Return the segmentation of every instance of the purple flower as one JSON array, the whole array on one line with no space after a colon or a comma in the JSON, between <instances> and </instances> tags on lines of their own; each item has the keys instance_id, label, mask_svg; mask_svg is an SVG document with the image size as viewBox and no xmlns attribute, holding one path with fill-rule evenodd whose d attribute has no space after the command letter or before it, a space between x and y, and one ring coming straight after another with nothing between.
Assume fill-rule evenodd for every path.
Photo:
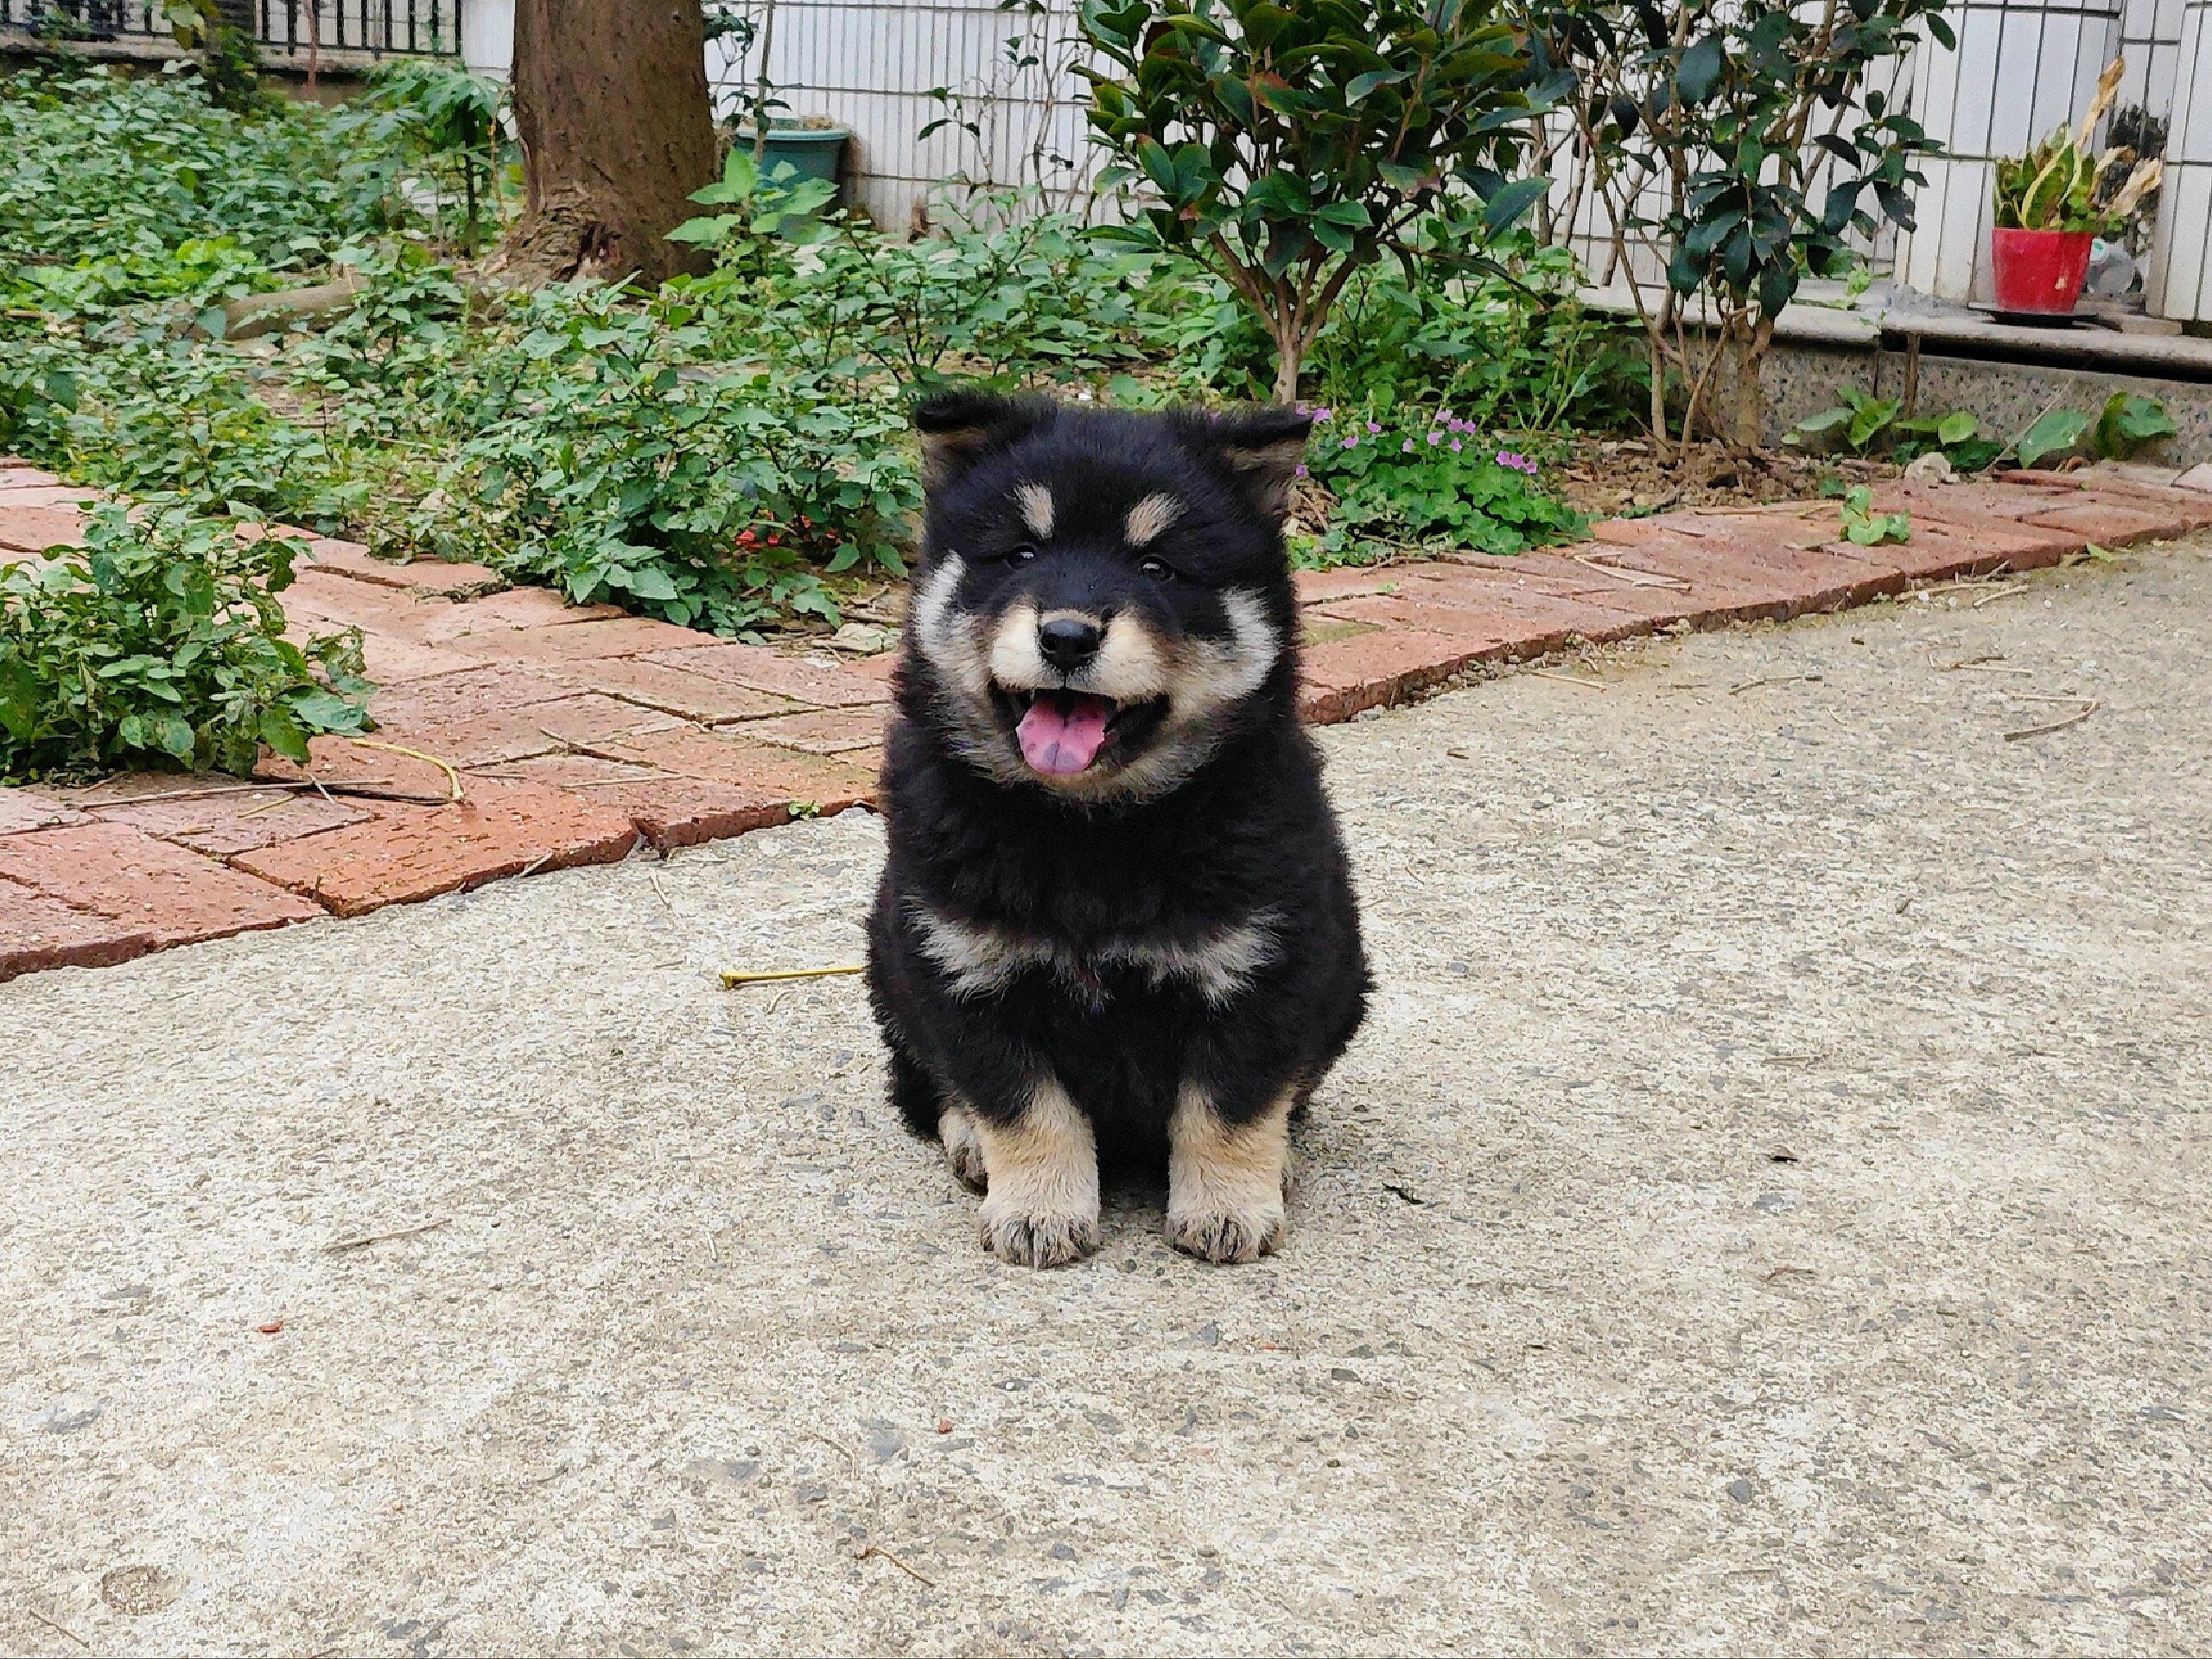
<instances>
[{"instance_id":1,"label":"purple flower","mask_svg":"<svg viewBox=\"0 0 2212 1659\"><path fill-rule=\"evenodd\" d=\"M1535 464L1524 454L1509 450L1501 450L1497 453L1496 460L1498 465L1533 476L1536 475L1538 469Z\"/></svg>"},{"instance_id":2,"label":"purple flower","mask_svg":"<svg viewBox=\"0 0 2212 1659\"><path fill-rule=\"evenodd\" d=\"M1367 423L1367 431L1371 435L1379 435L1382 429L1379 423L1371 420Z\"/></svg>"},{"instance_id":3,"label":"purple flower","mask_svg":"<svg viewBox=\"0 0 2212 1659\"><path fill-rule=\"evenodd\" d=\"M1406 438L1402 446L1402 453L1412 453L1414 448L1414 442L1409 438Z\"/></svg>"},{"instance_id":4,"label":"purple flower","mask_svg":"<svg viewBox=\"0 0 2212 1659\"><path fill-rule=\"evenodd\" d=\"M1440 430L1433 429L1427 434L1427 441L1430 446L1439 445L1442 441L1445 435Z\"/></svg>"},{"instance_id":5,"label":"purple flower","mask_svg":"<svg viewBox=\"0 0 2212 1659\"><path fill-rule=\"evenodd\" d=\"M1333 411L1330 407L1323 406L1312 410L1312 419L1318 423L1325 423L1333 419Z\"/></svg>"},{"instance_id":6,"label":"purple flower","mask_svg":"<svg viewBox=\"0 0 2212 1659\"><path fill-rule=\"evenodd\" d=\"M1357 447L1358 442L1358 435L1355 433L1345 437L1343 442L1343 448L1351 449Z\"/></svg>"},{"instance_id":7,"label":"purple flower","mask_svg":"<svg viewBox=\"0 0 2212 1659\"><path fill-rule=\"evenodd\" d=\"M1301 462L1295 469L1294 477L1304 478L1310 476L1308 466Z\"/></svg>"},{"instance_id":8,"label":"purple flower","mask_svg":"<svg viewBox=\"0 0 2212 1659\"><path fill-rule=\"evenodd\" d=\"M1455 437L1450 444L1450 448L1452 453L1460 453L1463 448L1462 442Z\"/></svg>"}]
</instances>

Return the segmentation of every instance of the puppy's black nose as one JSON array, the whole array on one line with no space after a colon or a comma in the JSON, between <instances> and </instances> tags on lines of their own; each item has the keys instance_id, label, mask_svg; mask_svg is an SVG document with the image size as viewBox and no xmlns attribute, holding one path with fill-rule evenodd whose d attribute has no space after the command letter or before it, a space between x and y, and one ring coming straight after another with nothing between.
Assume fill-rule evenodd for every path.
<instances>
[{"instance_id":1,"label":"puppy's black nose","mask_svg":"<svg viewBox=\"0 0 2212 1659\"><path fill-rule=\"evenodd\" d=\"M1102 638L1102 629L1087 619L1061 615L1041 622L1039 630L1039 646L1043 656L1057 671L1071 673L1090 661L1098 651Z\"/></svg>"}]
</instances>

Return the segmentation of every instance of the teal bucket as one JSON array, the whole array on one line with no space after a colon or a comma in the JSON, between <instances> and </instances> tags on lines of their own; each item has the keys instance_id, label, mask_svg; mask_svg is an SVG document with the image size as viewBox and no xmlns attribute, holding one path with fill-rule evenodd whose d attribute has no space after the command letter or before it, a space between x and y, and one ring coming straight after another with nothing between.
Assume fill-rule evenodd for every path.
<instances>
[{"instance_id":1,"label":"teal bucket","mask_svg":"<svg viewBox=\"0 0 2212 1659\"><path fill-rule=\"evenodd\" d=\"M785 125L779 122L772 124L765 143L764 168L772 174L779 163L788 163L800 180L822 180L842 185L843 152L851 132L843 127L816 129ZM751 131L741 130L734 140L739 147L750 150L754 138Z\"/></svg>"}]
</instances>

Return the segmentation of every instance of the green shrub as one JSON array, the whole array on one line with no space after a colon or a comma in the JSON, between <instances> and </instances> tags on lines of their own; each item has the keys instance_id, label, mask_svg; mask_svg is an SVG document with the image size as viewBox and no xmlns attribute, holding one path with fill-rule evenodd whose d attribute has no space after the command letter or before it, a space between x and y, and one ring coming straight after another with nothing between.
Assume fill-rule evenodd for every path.
<instances>
[{"instance_id":1,"label":"green shrub","mask_svg":"<svg viewBox=\"0 0 2212 1659\"><path fill-rule=\"evenodd\" d=\"M0 783L86 777L130 766L214 766L247 775L263 745L304 760L310 734L359 732L365 723L358 638L320 638L304 650L282 639L286 622L274 594L289 583L298 545L276 536L242 540L234 524L197 517L183 507L149 508L135 519L118 504L95 510L82 554L0 565Z\"/></svg>"},{"instance_id":2,"label":"green shrub","mask_svg":"<svg viewBox=\"0 0 2212 1659\"><path fill-rule=\"evenodd\" d=\"M505 570L556 582L579 602L610 598L677 623L728 632L752 632L787 613L837 620L819 576L861 568L904 574L899 550L919 499L899 388L888 380L862 385L822 371L714 359L715 332L674 298L642 308L620 289L577 285L541 291L522 305L507 338L475 355L473 383L454 391L474 400L473 432L442 477L442 509L474 515L486 552Z\"/></svg>"}]
</instances>

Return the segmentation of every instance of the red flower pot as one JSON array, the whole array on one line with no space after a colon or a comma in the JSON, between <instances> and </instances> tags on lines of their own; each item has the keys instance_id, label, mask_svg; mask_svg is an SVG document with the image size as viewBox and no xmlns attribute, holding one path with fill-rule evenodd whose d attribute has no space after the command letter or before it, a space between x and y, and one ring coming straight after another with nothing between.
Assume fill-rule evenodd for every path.
<instances>
[{"instance_id":1,"label":"red flower pot","mask_svg":"<svg viewBox=\"0 0 2212 1659\"><path fill-rule=\"evenodd\" d=\"M2073 312L2085 282L2094 238L2090 232L1993 228L1992 253L1996 308L2001 311L2044 315L2065 315Z\"/></svg>"}]
</instances>

